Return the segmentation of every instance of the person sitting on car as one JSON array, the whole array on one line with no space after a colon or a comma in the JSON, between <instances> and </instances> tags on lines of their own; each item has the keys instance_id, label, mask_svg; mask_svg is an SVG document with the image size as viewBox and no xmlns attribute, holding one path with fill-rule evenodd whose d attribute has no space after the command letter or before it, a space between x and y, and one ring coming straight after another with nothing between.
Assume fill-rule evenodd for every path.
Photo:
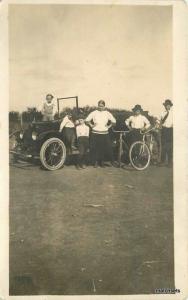
<instances>
[{"instance_id":1,"label":"person sitting on car","mask_svg":"<svg viewBox=\"0 0 188 300\"><path fill-rule=\"evenodd\" d=\"M53 98L54 98L52 94L47 94L46 97L46 99L42 106L41 112L43 117L42 121L50 121L54 120L54 116L56 112L56 106L53 100Z\"/></svg>"},{"instance_id":2,"label":"person sitting on car","mask_svg":"<svg viewBox=\"0 0 188 300\"><path fill-rule=\"evenodd\" d=\"M148 119L143 115L143 110L141 106L142 105L137 104L132 110L134 114L127 119L125 121L126 126L128 127L130 131L127 135L127 142L129 146L136 141L141 140L142 136L140 133L140 130L148 129L150 127L150 123Z\"/></svg>"},{"instance_id":3,"label":"person sitting on car","mask_svg":"<svg viewBox=\"0 0 188 300\"><path fill-rule=\"evenodd\" d=\"M69 154L71 154L73 152L71 151L75 149L75 142L76 138L75 125L73 119L73 117L71 111L67 111L67 113L63 119L60 125L59 132L61 132L63 131L65 137L65 141Z\"/></svg>"}]
</instances>

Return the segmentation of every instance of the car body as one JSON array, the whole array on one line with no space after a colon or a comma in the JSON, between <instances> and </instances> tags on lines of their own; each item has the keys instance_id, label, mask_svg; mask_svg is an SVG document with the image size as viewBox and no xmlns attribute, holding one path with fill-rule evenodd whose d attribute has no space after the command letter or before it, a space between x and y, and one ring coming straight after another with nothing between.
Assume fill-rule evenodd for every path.
<instances>
[{"instance_id":1,"label":"car body","mask_svg":"<svg viewBox=\"0 0 188 300\"><path fill-rule=\"evenodd\" d=\"M60 117L56 120L50 121L34 121L29 124L27 129L23 130L22 129L15 132L10 136L10 152L13 156L14 160L23 159L21 160L30 159L40 159L43 167L49 170L56 170L60 168L64 165L67 155L65 137L63 133L59 132L60 124L62 120ZM74 97L58 98L57 100L58 112L58 116L60 115L59 106L59 101L68 99L75 98L77 111L78 109L78 96Z\"/></svg>"}]
</instances>

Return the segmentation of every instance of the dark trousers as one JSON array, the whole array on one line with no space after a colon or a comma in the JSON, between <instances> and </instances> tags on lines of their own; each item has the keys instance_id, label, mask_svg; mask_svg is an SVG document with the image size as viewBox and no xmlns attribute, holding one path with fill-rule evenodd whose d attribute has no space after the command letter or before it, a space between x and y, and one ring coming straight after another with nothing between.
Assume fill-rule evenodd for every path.
<instances>
[{"instance_id":1,"label":"dark trousers","mask_svg":"<svg viewBox=\"0 0 188 300\"><path fill-rule=\"evenodd\" d=\"M167 158L168 164L171 164L173 159L173 128L171 128L163 127L161 133L161 141L162 147L161 158L161 162L163 163L167 162L166 161Z\"/></svg>"},{"instance_id":2,"label":"dark trousers","mask_svg":"<svg viewBox=\"0 0 188 300\"><path fill-rule=\"evenodd\" d=\"M101 134L91 133L91 137L90 141L91 151L92 162L95 164L97 162L102 163L100 162L107 161L113 161L113 155L112 142L110 138L109 134Z\"/></svg>"},{"instance_id":3,"label":"dark trousers","mask_svg":"<svg viewBox=\"0 0 188 300\"><path fill-rule=\"evenodd\" d=\"M78 157L78 165L83 165L83 163L85 163L87 152L89 148L89 137L85 136L80 136L82 137L78 137L78 148L79 152Z\"/></svg>"},{"instance_id":4,"label":"dark trousers","mask_svg":"<svg viewBox=\"0 0 188 300\"><path fill-rule=\"evenodd\" d=\"M75 142L76 136L75 128L73 128L65 127L63 131L63 133L65 137L65 143L69 151L71 151L71 149Z\"/></svg>"},{"instance_id":5,"label":"dark trousers","mask_svg":"<svg viewBox=\"0 0 188 300\"><path fill-rule=\"evenodd\" d=\"M143 135L140 133L140 129L132 129L126 136L126 141L128 145L129 149L130 147L134 142L142 140Z\"/></svg>"}]
</instances>

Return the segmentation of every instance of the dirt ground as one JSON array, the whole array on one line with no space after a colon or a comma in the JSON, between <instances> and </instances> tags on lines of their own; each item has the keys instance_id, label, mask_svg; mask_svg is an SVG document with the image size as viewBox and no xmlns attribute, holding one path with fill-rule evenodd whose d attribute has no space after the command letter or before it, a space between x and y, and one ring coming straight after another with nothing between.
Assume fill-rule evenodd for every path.
<instances>
[{"instance_id":1,"label":"dirt ground","mask_svg":"<svg viewBox=\"0 0 188 300\"><path fill-rule=\"evenodd\" d=\"M173 237L173 200L172 169L164 167L150 167L146 170L141 172L108 167L95 169L89 166L86 170L77 171L73 166L67 166L60 170L53 172L41 170L39 166L33 165L20 168L14 166L10 167L10 295L59 295L132 294L143 294L154 293L156 288L174 288Z\"/></svg>"}]
</instances>

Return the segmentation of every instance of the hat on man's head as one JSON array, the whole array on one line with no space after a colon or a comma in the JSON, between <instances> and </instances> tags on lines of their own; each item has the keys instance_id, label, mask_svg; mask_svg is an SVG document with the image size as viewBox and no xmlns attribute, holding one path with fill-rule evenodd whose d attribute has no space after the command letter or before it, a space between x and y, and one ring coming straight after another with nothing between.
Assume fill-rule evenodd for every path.
<instances>
[{"instance_id":1,"label":"hat on man's head","mask_svg":"<svg viewBox=\"0 0 188 300\"><path fill-rule=\"evenodd\" d=\"M143 111L142 107L140 107L142 106L138 104L136 105L135 106L132 110L134 112L138 110Z\"/></svg>"},{"instance_id":2,"label":"hat on man's head","mask_svg":"<svg viewBox=\"0 0 188 300\"><path fill-rule=\"evenodd\" d=\"M46 99L50 97L52 99L55 97L51 94L47 94L46 97Z\"/></svg>"},{"instance_id":3,"label":"hat on man's head","mask_svg":"<svg viewBox=\"0 0 188 300\"><path fill-rule=\"evenodd\" d=\"M173 104L171 100L168 99L167 98L163 104L165 106L169 105L172 106L173 106Z\"/></svg>"}]
</instances>

